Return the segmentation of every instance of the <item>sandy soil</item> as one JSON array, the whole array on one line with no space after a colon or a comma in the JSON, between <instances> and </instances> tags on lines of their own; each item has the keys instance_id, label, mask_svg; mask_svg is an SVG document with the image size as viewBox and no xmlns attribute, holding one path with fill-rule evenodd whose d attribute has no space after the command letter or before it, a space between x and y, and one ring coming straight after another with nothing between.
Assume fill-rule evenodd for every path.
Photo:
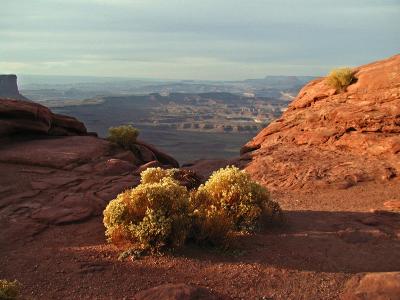
<instances>
[{"instance_id":1,"label":"sandy soil","mask_svg":"<svg viewBox=\"0 0 400 300\"><path fill-rule=\"evenodd\" d=\"M342 291L345 283L353 274L365 272L400 271L400 217L398 213L389 213L383 204L388 200L399 199L400 191L399 180L394 180L385 184L363 183L348 189L311 190L291 192L283 191L274 194L285 210L288 221L285 227L266 230L253 236L238 236L234 242L236 250L226 253L211 249L202 249L195 246L188 246L177 253L158 257L147 257L137 260L117 261L119 250L105 242L101 216L79 224L50 227L35 236L11 241L0 245L0 278L18 279L23 285L23 297L33 299L130 299L138 291L165 283L186 283L203 286L222 295L236 299L337 299Z\"/></svg>"}]
</instances>

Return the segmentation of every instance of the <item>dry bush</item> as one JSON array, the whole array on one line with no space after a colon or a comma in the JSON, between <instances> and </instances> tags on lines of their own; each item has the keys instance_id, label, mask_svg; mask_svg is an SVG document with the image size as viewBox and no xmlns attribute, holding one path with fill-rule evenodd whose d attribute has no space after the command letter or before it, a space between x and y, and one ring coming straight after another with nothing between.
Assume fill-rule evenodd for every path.
<instances>
[{"instance_id":1,"label":"dry bush","mask_svg":"<svg viewBox=\"0 0 400 300\"><path fill-rule=\"evenodd\" d=\"M215 216L214 212L218 212L218 217L223 218L229 221L233 230L237 230L254 231L260 228L263 219L275 222L282 222L283 216L279 204L271 200L268 191L263 187L251 179L250 175L232 166L214 172L206 183L200 186L198 190L192 194L191 200L191 204L195 213L201 217L209 215Z\"/></svg>"},{"instance_id":2,"label":"dry bush","mask_svg":"<svg viewBox=\"0 0 400 300\"><path fill-rule=\"evenodd\" d=\"M139 134L139 130L130 125L121 125L123 126L113 127L109 128L109 134L107 138L110 141L116 143L122 147L128 150L131 150L132 146L134 145Z\"/></svg>"},{"instance_id":3,"label":"dry bush","mask_svg":"<svg viewBox=\"0 0 400 300\"><path fill-rule=\"evenodd\" d=\"M210 200L209 194L203 189L192 191L190 199L191 201L191 209L193 212L193 221L191 233L191 239L197 243L203 245L223 245L228 242L229 232L233 229L233 224L232 220L224 210L217 208Z\"/></svg>"},{"instance_id":4,"label":"dry bush","mask_svg":"<svg viewBox=\"0 0 400 300\"><path fill-rule=\"evenodd\" d=\"M157 183L161 181L162 179L167 178L173 178L174 174L174 173L178 171L178 169L165 169L158 167L156 168L148 168L145 170L141 172L141 182L142 184L151 183Z\"/></svg>"},{"instance_id":5,"label":"dry bush","mask_svg":"<svg viewBox=\"0 0 400 300\"><path fill-rule=\"evenodd\" d=\"M16 299L18 296L20 292L20 290L21 284L16 280L12 281L4 280L0 280L0 300Z\"/></svg>"},{"instance_id":6,"label":"dry bush","mask_svg":"<svg viewBox=\"0 0 400 300\"><path fill-rule=\"evenodd\" d=\"M190 239L200 244L213 245L224 245L229 239L230 233L236 230L254 231L260 228L264 221L271 222L281 222L283 218L279 204L271 200L268 191L256 182L252 181L249 174L234 167L228 167L214 172L207 182L189 193L187 188L181 185L175 175L179 173L178 169L149 168L141 173L141 184L135 188L122 193L109 203L104 212L104 223L108 240L116 244L136 244L142 249L149 250L155 252L166 248L170 249L181 246L191 234Z\"/></svg>"},{"instance_id":7,"label":"dry bush","mask_svg":"<svg viewBox=\"0 0 400 300\"><path fill-rule=\"evenodd\" d=\"M201 177L192 171L189 170L173 168L169 169L165 169L159 167L155 168L149 168L141 172L141 183L154 183L158 182L164 178L168 177L173 179L177 181L180 185L184 186L190 190L197 188L201 183Z\"/></svg>"},{"instance_id":8,"label":"dry bush","mask_svg":"<svg viewBox=\"0 0 400 300\"><path fill-rule=\"evenodd\" d=\"M355 81L355 77L354 76L355 72L350 68L337 68L339 69L335 69L330 72L326 79L327 80L327 84L333 88L340 91L344 91L347 87Z\"/></svg>"},{"instance_id":9,"label":"dry bush","mask_svg":"<svg viewBox=\"0 0 400 300\"><path fill-rule=\"evenodd\" d=\"M190 228L189 205L189 194L186 188L180 185L174 180L166 176L158 182L147 183L143 183L133 189L124 192L118 195L116 199L111 201L104 211L104 224L106 228L106 235L110 241L117 244L122 242L135 244L144 249L153 251L158 251L164 248L175 248L181 246L185 241Z\"/></svg>"}]
</instances>

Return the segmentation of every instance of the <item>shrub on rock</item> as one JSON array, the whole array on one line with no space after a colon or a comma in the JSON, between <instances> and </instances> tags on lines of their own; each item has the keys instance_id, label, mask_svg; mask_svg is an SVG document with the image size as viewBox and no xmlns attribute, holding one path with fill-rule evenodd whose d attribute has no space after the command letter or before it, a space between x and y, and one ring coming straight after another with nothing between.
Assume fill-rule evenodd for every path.
<instances>
[{"instance_id":1,"label":"shrub on rock","mask_svg":"<svg viewBox=\"0 0 400 300\"><path fill-rule=\"evenodd\" d=\"M186 188L179 185L176 181L169 177L165 177L156 182L141 183L138 187L124 192L118 195L116 199L111 201L104 211L104 224L106 228L106 235L110 241L116 243L125 242L137 244L142 248L153 251L157 251L163 248L175 248L181 246L185 241L190 228L189 205L189 194Z\"/></svg>"},{"instance_id":2,"label":"shrub on rock","mask_svg":"<svg viewBox=\"0 0 400 300\"><path fill-rule=\"evenodd\" d=\"M201 219L207 216L213 216L213 218L224 219L224 223L232 222L232 229L237 230L254 231L260 228L263 218L274 222L282 220L282 212L278 204L270 199L269 192L263 187L251 179L250 175L244 171L232 166L214 172L206 183L200 186L198 190L192 194L191 201L195 215L198 215ZM199 231L207 230L204 228Z\"/></svg>"},{"instance_id":3,"label":"shrub on rock","mask_svg":"<svg viewBox=\"0 0 400 300\"><path fill-rule=\"evenodd\" d=\"M349 85L353 83L355 79L354 74L355 72L350 68L339 68L331 71L326 79L327 80L327 84L333 88L340 91L344 91Z\"/></svg>"},{"instance_id":4,"label":"shrub on rock","mask_svg":"<svg viewBox=\"0 0 400 300\"><path fill-rule=\"evenodd\" d=\"M131 150L131 148L136 141L137 138L139 134L139 130L130 125L121 125L123 126L113 127L109 128L109 136L106 138L110 141L116 143L122 147L128 150Z\"/></svg>"}]
</instances>

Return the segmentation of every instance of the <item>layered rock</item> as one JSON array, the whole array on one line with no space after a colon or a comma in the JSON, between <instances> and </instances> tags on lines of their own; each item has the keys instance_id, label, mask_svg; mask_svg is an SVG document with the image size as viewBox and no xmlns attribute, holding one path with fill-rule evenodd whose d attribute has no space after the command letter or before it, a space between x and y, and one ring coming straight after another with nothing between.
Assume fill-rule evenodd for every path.
<instances>
[{"instance_id":1,"label":"layered rock","mask_svg":"<svg viewBox=\"0 0 400 300\"><path fill-rule=\"evenodd\" d=\"M26 98L19 93L17 82L17 76L15 75L0 75L0 97L7 98L9 98L21 100L27 100L27 98Z\"/></svg>"},{"instance_id":2,"label":"layered rock","mask_svg":"<svg viewBox=\"0 0 400 300\"><path fill-rule=\"evenodd\" d=\"M246 158L250 160L246 168L256 179L273 189L279 188L321 185L334 185L340 187L347 187L366 180L390 180L400 175L400 54L388 59L355 68L355 83L351 85L343 92L339 92L327 85L325 78L314 79L304 87L280 119L273 122L242 148L242 159Z\"/></svg>"},{"instance_id":3,"label":"layered rock","mask_svg":"<svg viewBox=\"0 0 400 300\"><path fill-rule=\"evenodd\" d=\"M83 123L71 117L52 113L48 108L37 103L0 98L0 138L16 134L42 134L54 136L83 135L87 134L87 130Z\"/></svg>"}]
</instances>

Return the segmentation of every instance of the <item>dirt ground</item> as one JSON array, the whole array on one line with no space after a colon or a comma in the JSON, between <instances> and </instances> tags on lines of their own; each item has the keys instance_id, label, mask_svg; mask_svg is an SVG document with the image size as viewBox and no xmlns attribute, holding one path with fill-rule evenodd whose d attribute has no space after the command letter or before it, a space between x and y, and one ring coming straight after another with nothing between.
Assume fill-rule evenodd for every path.
<instances>
[{"instance_id":1,"label":"dirt ground","mask_svg":"<svg viewBox=\"0 0 400 300\"><path fill-rule=\"evenodd\" d=\"M331 189L300 191L278 191L273 196L284 208L288 223L282 228L269 229L252 236L239 236L234 240L235 249L226 253L217 250L188 246L176 253L157 257L146 257L136 260L117 261L119 250L105 242L104 229L100 216L78 224L51 226L35 235L24 238L13 237L8 241L0 240L0 278L17 279L23 284L22 296L27 299L130 299L139 291L165 283L184 283L202 286L228 298L239 299L337 299L343 290L345 282L354 274L367 272L400 271L400 215L389 211L384 203L391 200L400 200L400 183L397 179L384 183L362 183L347 189Z\"/></svg>"}]
</instances>

